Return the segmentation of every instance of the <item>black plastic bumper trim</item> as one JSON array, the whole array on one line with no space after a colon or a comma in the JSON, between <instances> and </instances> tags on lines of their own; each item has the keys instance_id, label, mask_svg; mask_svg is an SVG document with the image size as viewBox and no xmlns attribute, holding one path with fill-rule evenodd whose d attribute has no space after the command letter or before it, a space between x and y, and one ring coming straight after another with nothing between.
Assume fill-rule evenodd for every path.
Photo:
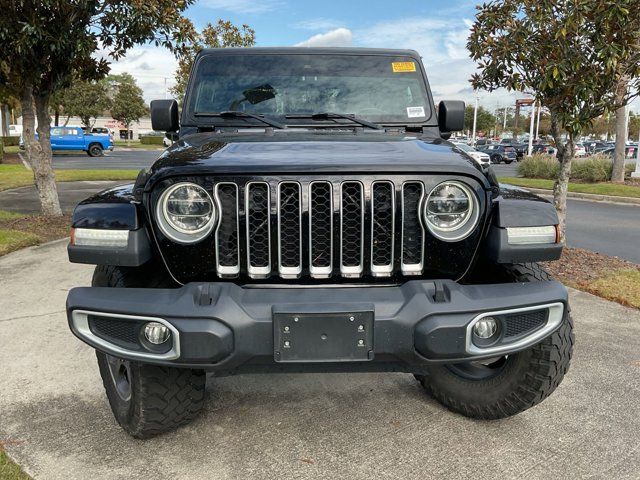
<instances>
[{"instance_id":1,"label":"black plastic bumper trim","mask_svg":"<svg viewBox=\"0 0 640 480\"><path fill-rule=\"evenodd\" d=\"M67 311L72 331L85 342L104 351L104 346L94 344L75 330L71 321L74 309L161 318L171 323L180 333L180 358L170 361L151 359L149 363L206 369L223 375L242 371L397 371L420 372L426 365L485 358L481 355L471 355L465 350L464 333L466 326L481 313L555 303L567 304L567 292L563 285L555 281L467 286L448 280L442 280L449 292L449 299L435 302L436 289L432 281L414 280L400 286L302 289L290 288L254 289L241 287L231 283L190 283L178 289L137 289L85 287L71 289L67 301ZM374 309L373 361L364 362L333 363L296 365L284 368L274 360L273 312L334 312L339 304L341 310L361 310L363 305L372 305ZM210 304L200 301L203 289L208 289L213 300ZM437 329L451 336L448 340L435 334Z\"/></svg>"}]
</instances>

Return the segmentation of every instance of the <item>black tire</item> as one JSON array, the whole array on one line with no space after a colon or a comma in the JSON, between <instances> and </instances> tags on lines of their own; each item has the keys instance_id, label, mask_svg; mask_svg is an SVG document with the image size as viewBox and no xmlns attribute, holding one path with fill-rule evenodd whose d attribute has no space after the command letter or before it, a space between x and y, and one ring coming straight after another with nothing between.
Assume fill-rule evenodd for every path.
<instances>
[{"instance_id":1,"label":"black tire","mask_svg":"<svg viewBox=\"0 0 640 480\"><path fill-rule=\"evenodd\" d=\"M490 420L504 418L521 412L538 404L552 393L561 382L569 368L574 344L573 323L567 311L561 325L553 334L529 349L502 358L478 371L484 374L477 376L469 373L471 364L429 366L426 375L416 375L417 379L429 394L450 410L471 418ZM505 281L523 282L552 280L550 275L536 263L505 265L496 281Z\"/></svg>"},{"instance_id":2,"label":"black tire","mask_svg":"<svg viewBox=\"0 0 640 480\"><path fill-rule=\"evenodd\" d=\"M513 161L514 160L505 160L505 164L511 164Z\"/></svg>"},{"instance_id":3,"label":"black tire","mask_svg":"<svg viewBox=\"0 0 640 480\"><path fill-rule=\"evenodd\" d=\"M491 162L494 164L500 164L501 162L501 158L499 155L495 154L491 156Z\"/></svg>"},{"instance_id":4,"label":"black tire","mask_svg":"<svg viewBox=\"0 0 640 480\"><path fill-rule=\"evenodd\" d=\"M204 406L206 377L205 371L151 365L120 359L98 351L96 353L99 369L110 406L117 421L127 433L136 438L147 438L171 430L188 423L198 416ZM93 286L130 288L135 287L157 288L172 286L171 282L161 269L150 265L140 268L130 268L103 265L96 267L92 281Z\"/></svg>"},{"instance_id":5,"label":"black tire","mask_svg":"<svg viewBox=\"0 0 640 480\"><path fill-rule=\"evenodd\" d=\"M89 145L87 152L88 155L92 157L102 156L103 154L103 150L101 145L99 144L94 143L94 144Z\"/></svg>"}]
</instances>

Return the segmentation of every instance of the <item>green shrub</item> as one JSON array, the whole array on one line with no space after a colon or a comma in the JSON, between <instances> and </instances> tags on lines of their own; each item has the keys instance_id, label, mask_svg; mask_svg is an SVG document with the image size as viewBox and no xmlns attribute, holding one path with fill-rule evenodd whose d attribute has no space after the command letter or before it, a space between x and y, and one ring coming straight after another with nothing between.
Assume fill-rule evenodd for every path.
<instances>
[{"instance_id":1,"label":"green shrub","mask_svg":"<svg viewBox=\"0 0 640 480\"><path fill-rule=\"evenodd\" d=\"M518 174L526 178L555 179L559 172L559 163L555 156L546 154L538 154L522 160L518 165L517 170Z\"/></svg>"},{"instance_id":2,"label":"green shrub","mask_svg":"<svg viewBox=\"0 0 640 480\"><path fill-rule=\"evenodd\" d=\"M163 136L140 136L140 140L141 144L154 145L162 145L163 143Z\"/></svg>"},{"instance_id":3,"label":"green shrub","mask_svg":"<svg viewBox=\"0 0 640 480\"><path fill-rule=\"evenodd\" d=\"M572 165L571 174L571 179L589 183L593 183L607 181L611 180L612 168L612 161L610 157L602 154L596 154L584 159L575 159Z\"/></svg>"},{"instance_id":4,"label":"green shrub","mask_svg":"<svg viewBox=\"0 0 640 480\"><path fill-rule=\"evenodd\" d=\"M635 163L629 163L625 165L625 177L631 177L631 173L635 171L636 165Z\"/></svg>"},{"instance_id":5,"label":"green shrub","mask_svg":"<svg viewBox=\"0 0 640 480\"><path fill-rule=\"evenodd\" d=\"M584 159L574 159L571 170L571 180L579 182L594 183L610 181L612 172L612 161L609 156L601 154L596 154ZM525 158L517 167L518 174L525 178L550 179L556 179L559 172L559 163L555 157L550 155L535 155L530 158ZM625 176L629 177L635 168L635 164L627 164L625 167Z\"/></svg>"}]
</instances>

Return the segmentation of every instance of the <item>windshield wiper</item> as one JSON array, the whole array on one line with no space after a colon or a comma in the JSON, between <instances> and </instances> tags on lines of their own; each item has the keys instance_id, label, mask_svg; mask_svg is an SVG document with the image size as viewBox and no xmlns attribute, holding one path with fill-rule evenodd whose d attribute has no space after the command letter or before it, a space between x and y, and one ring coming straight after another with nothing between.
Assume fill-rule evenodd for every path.
<instances>
[{"instance_id":1,"label":"windshield wiper","mask_svg":"<svg viewBox=\"0 0 640 480\"><path fill-rule=\"evenodd\" d=\"M296 114L286 115L285 118L310 118L314 120L323 120L339 118L343 118L367 127L372 129L381 130L384 128L379 125L369 121L350 115L331 112L322 112L324 113L306 114Z\"/></svg>"},{"instance_id":2,"label":"windshield wiper","mask_svg":"<svg viewBox=\"0 0 640 480\"><path fill-rule=\"evenodd\" d=\"M262 122L273 127L280 129L285 129L286 126L274 120L269 119L262 116L240 111L230 110L231 111L211 112L196 112L194 115L197 117L213 117L215 116L225 118L252 118Z\"/></svg>"}]
</instances>

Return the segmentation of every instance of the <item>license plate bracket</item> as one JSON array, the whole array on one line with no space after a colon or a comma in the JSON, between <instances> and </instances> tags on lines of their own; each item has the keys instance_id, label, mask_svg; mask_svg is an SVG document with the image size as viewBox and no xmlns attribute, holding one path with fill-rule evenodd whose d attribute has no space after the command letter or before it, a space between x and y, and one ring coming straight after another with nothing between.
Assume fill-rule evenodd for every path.
<instances>
[{"instance_id":1,"label":"license plate bracket","mask_svg":"<svg viewBox=\"0 0 640 480\"><path fill-rule=\"evenodd\" d=\"M351 312L301 313L277 312L273 314L274 338L274 358L276 362L336 362L369 361L373 359L374 319L374 311L355 311Z\"/></svg>"}]
</instances>

